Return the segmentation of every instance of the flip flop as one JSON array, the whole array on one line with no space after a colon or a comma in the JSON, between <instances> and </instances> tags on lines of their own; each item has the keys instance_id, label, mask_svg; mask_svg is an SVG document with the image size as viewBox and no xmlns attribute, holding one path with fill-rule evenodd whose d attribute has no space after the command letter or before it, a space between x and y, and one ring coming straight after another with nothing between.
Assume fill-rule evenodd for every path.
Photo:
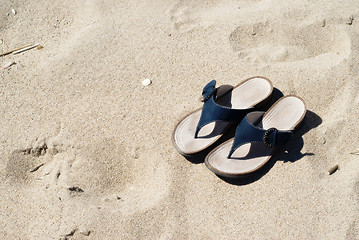
<instances>
[{"instance_id":1,"label":"flip flop","mask_svg":"<svg viewBox=\"0 0 359 240\"><path fill-rule=\"evenodd\" d=\"M215 88L216 83L215 79L205 86L202 93L204 103L203 108L195 110L186 116L178 123L173 132L172 137L172 142L177 151L184 156L192 156L201 152L214 144L229 128L233 124L240 122L246 114L252 111L259 105L268 100L272 93L273 89L271 81L263 77L252 77L233 87L229 85L225 85Z\"/></svg>"},{"instance_id":2,"label":"flip flop","mask_svg":"<svg viewBox=\"0 0 359 240\"><path fill-rule=\"evenodd\" d=\"M205 157L205 164L211 171L220 176L227 177L238 177L247 176L253 173L262 167L268 162L276 148L287 143L292 135L293 131L297 128L304 118L307 110L304 101L300 98L293 95L281 97L267 112L252 112L247 115L238 126L236 130L235 137L225 142L214 149Z\"/></svg>"}]
</instances>

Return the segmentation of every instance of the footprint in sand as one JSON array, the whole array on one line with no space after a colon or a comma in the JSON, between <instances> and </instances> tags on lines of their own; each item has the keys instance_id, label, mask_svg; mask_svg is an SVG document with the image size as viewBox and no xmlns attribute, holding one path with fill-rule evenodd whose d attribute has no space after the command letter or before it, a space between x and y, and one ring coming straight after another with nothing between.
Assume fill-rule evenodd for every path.
<instances>
[{"instance_id":1,"label":"footprint in sand","mask_svg":"<svg viewBox=\"0 0 359 240\"><path fill-rule=\"evenodd\" d=\"M229 21L236 17L240 13L239 9L240 9L238 1L227 1L217 0L208 2L204 4L200 2L191 0L186 1L181 1L175 4L169 11L170 19L173 24L174 29L180 32L187 32L199 27L202 28L207 28L213 25L219 26L217 25L225 24Z\"/></svg>"},{"instance_id":2,"label":"footprint in sand","mask_svg":"<svg viewBox=\"0 0 359 240\"><path fill-rule=\"evenodd\" d=\"M171 177L169 166L163 161L161 156L156 153L145 151L138 147L132 147L128 148L112 139L103 139L77 150L72 156L73 160L67 160L71 163L65 175L61 176L66 179L67 186L79 187L83 192L73 196L83 195L92 206L96 206L109 212L120 212L125 215L139 214L154 207L165 197L169 190L171 182L169 178Z\"/></svg>"},{"instance_id":3,"label":"footprint in sand","mask_svg":"<svg viewBox=\"0 0 359 240\"><path fill-rule=\"evenodd\" d=\"M22 149L18 149L13 151L10 156L7 162L5 178L6 178L9 184L15 184L19 183L22 184L26 183L26 184L30 183L34 179L30 176L35 172L37 172L40 168L44 166L45 161L45 155L49 155L56 154L54 150L50 149L43 138L38 138L26 147Z\"/></svg>"},{"instance_id":4,"label":"footprint in sand","mask_svg":"<svg viewBox=\"0 0 359 240\"><path fill-rule=\"evenodd\" d=\"M24 187L31 185L42 186L59 193L59 197L64 200L75 197L83 197L91 205L112 211L119 211L127 215L136 214L151 208L161 201L168 192L170 187L170 170L168 165L161 160L161 156L145 151L138 147L128 149L112 139L103 139L80 148L58 136L42 140L31 147L23 150L15 150L9 159L6 170L6 178L9 183Z\"/></svg>"},{"instance_id":5,"label":"footprint in sand","mask_svg":"<svg viewBox=\"0 0 359 240\"><path fill-rule=\"evenodd\" d=\"M344 29L336 25L327 25L323 27L320 22L314 23L308 25L288 24L278 23L272 24L268 20L267 22L240 26L231 33L229 39L232 49L236 52L241 59L249 60L256 63L291 62L298 62L304 60L314 61L319 64L326 66L340 63L344 59L349 56L350 52L351 42Z\"/></svg>"},{"instance_id":6,"label":"footprint in sand","mask_svg":"<svg viewBox=\"0 0 359 240\"><path fill-rule=\"evenodd\" d=\"M116 144L115 140L107 139L102 139L95 143L90 144L78 150L74 155L74 160L68 172L67 181L69 186L78 186L89 194L93 196L121 191L133 182L133 174L132 169L133 163L129 158L127 153L121 144Z\"/></svg>"},{"instance_id":7,"label":"footprint in sand","mask_svg":"<svg viewBox=\"0 0 359 240\"><path fill-rule=\"evenodd\" d=\"M196 25L190 10L188 7L181 2L177 3L177 5L176 3L170 11L170 18L175 30L182 32L185 32L190 31L194 29Z\"/></svg>"}]
</instances>

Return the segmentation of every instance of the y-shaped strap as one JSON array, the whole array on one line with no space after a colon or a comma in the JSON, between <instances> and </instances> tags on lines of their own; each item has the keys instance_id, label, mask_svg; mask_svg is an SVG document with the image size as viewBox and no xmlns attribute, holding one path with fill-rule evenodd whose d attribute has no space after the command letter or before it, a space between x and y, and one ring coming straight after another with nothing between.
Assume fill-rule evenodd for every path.
<instances>
[{"instance_id":1,"label":"y-shaped strap","mask_svg":"<svg viewBox=\"0 0 359 240\"><path fill-rule=\"evenodd\" d=\"M215 101L219 88L215 88L216 82L217 81L213 80L205 86L202 93L203 97L203 101L204 103L200 119L197 126L195 134L195 138L198 138L198 134L201 128L208 124L212 122L219 121L231 122L235 121L239 121L249 112L253 110L253 108L243 109L232 109L228 107L223 106L219 104Z\"/></svg>"},{"instance_id":2,"label":"y-shaped strap","mask_svg":"<svg viewBox=\"0 0 359 240\"><path fill-rule=\"evenodd\" d=\"M274 128L264 129L253 125L257 122L261 120L265 112L252 112L247 115L237 127L234 141L232 147L228 156L229 159L237 148L247 143L262 143L269 148L272 148L277 145L283 145L288 142L292 135L292 131L288 130L284 131L282 130L278 130Z\"/></svg>"}]
</instances>

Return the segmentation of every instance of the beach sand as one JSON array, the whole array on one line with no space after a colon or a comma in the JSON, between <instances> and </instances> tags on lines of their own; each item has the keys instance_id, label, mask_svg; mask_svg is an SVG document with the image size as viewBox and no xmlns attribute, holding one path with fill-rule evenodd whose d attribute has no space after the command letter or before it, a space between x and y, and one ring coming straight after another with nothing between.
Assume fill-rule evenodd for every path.
<instances>
[{"instance_id":1,"label":"beach sand","mask_svg":"<svg viewBox=\"0 0 359 240\"><path fill-rule=\"evenodd\" d=\"M230 1L117 1L113 0L59 1L0 0L0 53L29 44L41 44L44 48L29 50L20 54L0 57L0 68L13 61L15 65L0 71L0 239L359 239L359 155L351 154L358 149L359 87L359 1L248 0ZM215 78L219 84L236 85L245 79L257 75L268 77L283 94L296 94L306 101L308 112L303 124L286 148L277 153L264 173L249 180L230 181L219 178L207 169L201 160L191 162L176 152L171 143L171 134L178 121L186 114L202 106L199 100L204 84ZM144 78L151 78L152 84L145 87L141 83ZM328 172L337 163L340 169L330 176Z\"/></svg>"}]
</instances>

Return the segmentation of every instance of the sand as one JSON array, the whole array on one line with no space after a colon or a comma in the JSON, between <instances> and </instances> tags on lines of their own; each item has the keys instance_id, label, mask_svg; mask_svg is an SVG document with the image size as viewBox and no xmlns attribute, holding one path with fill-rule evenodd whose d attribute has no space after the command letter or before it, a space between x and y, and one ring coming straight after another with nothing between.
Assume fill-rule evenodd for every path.
<instances>
[{"instance_id":1,"label":"sand","mask_svg":"<svg viewBox=\"0 0 359 240\"><path fill-rule=\"evenodd\" d=\"M359 85L359 1L246 0L232 1L117 1L113 0L59 1L0 0L0 53L29 44L40 43L45 48L29 50L20 54L0 57L0 68L13 60L16 64L0 71L0 239L359 239L359 155L350 154L358 149ZM235 85L247 78L256 75L267 76L283 94L295 94L305 99L309 111L303 124L286 148L276 154L268 170L259 176L249 180L225 181L208 170L200 160L191 162L177 153L170 141L173 128L183 116L201 106L199 99L203 85L215 78L218 83ZM329 176L328 169L339 164L339 170ZM153 81L148 87L141 84L146 77Z\"/></svg>"}]
</instances>

